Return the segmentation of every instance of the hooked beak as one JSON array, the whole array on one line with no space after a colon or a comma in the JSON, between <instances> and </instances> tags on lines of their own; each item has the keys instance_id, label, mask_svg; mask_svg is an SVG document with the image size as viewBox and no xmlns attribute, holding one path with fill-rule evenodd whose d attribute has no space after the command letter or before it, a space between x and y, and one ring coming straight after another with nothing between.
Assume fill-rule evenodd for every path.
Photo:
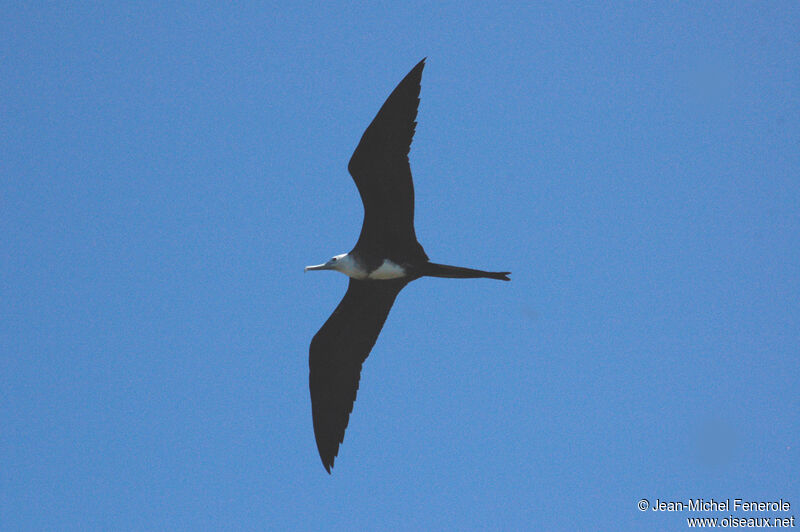
<instances>
[{"instance_id":1,"label":"hooked beak","mask_svg":"<svg viewBox=\"0 0 800 532\"><path fill-rule=\"evenodd\" d=\"M332 269L332 263L330 262L326 262L328 263L317 265L307 266L304 268L304 272L308 271L323 270L327 270Z\"/></svg>"}]
</instances>

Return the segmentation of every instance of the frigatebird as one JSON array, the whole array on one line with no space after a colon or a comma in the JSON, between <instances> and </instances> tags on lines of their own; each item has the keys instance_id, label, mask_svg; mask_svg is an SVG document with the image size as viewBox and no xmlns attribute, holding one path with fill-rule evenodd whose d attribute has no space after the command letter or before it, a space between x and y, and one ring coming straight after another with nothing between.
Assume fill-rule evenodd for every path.
<instances>
[{"instance_id":1,"label":"frigatebird","mask_svg":"<svg viewBox=\"0 0 800 532\"><path fill-rule=\"evenodd\" d=\"M410 282L424 276L452 278L487 278L508 281L510 272L492 272L432 263L417 240L414 227L414 191L408 155L415 130L422 72L425 62L423 58L406 76L392 92L364 133L347 167L359 191L364 207L364 217L360 236L352 251L334 257L324 264L306 267L305 270L336 270L349 276L349 286L342 300L310 343L309 376L314 433L322 462L329 475L345 432L356 397L362 366L374 345L397 295Z\"/></svg>"}]
</instances>

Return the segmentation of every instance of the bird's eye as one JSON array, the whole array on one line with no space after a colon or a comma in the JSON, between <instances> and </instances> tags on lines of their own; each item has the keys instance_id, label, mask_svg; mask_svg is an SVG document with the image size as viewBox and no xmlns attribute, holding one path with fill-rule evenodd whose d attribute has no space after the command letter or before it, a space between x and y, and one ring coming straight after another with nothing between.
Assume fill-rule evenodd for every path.
<instances>
[{"instance_id":1,"label":"bird's eye","mask_svg":"<svg viewBox=\"0 0 800 532\"><path fill-rule=\"evenodd\" d=\"M335 256L333 259L332 257L332 262L336 262L338 260Z\"/></svg>"}]
</instances>

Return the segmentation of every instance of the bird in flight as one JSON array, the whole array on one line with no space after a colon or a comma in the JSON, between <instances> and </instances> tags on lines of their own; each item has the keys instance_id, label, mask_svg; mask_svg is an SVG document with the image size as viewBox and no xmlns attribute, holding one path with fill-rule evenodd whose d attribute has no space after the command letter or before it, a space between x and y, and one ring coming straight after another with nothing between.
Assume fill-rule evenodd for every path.
<instances>
[{"instance_id":1,"label":"bird in flight","mask_svg":"<svg viewBox=\"0 0 800 532\"><path fill-rule=\"evenodd\" d=\"M422 71L425 63L424 58L405 77L392 92L364 133L349 162L348 169L359 191L364 207L364 217L360 237L352 251L334 257L324 264L306 267L304 271L333 270L346 274L350 279L345 295L333 313L313 338L310 345L309 378L314 432L319 453L325 469L329 474L341 444L356 397L362 366L374 345L397 295L410 282L424 276L452 278L487 278L508 281L510 272L491 272L430 262L423 248L417 240L414 227L414 191L408 155L415 129Z\"/></svg>"}]
</instances>

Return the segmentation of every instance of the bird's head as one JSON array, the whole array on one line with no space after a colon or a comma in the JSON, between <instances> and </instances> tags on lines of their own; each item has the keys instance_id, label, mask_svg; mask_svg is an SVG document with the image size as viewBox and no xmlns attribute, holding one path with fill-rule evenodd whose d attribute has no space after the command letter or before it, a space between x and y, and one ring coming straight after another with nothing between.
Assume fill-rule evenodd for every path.
<instances>
[{"instance_id":1,"label":"bird's head","mask_svg":"<svg viewBox=\"0 0 800 532\"><path fill-rule=\"evenodd\" d=\"M348 254L344 253L333 257L327 262L323 264L304 267L304 271L327 270L334 270L344 272L347 267L348 259L349 259Z\"/></svg>"}]
</instances>

